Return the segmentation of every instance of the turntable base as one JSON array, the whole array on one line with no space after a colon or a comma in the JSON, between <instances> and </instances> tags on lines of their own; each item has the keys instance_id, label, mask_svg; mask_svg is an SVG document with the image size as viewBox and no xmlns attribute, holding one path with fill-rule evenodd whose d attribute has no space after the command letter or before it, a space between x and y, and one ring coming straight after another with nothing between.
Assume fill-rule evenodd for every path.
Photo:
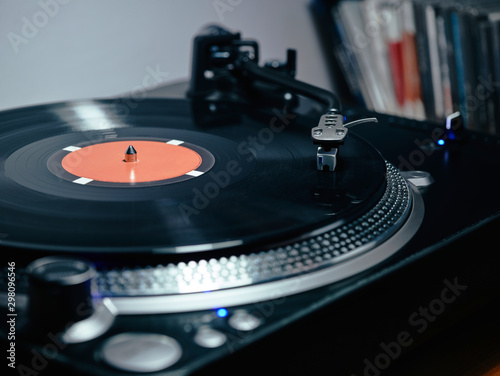
<instances>
[{"instance_id":1,"label":"turntable base","mask_svg":"<svg viewBox=\"0 0 500 376\"><path fill-rule=\"evenodd\" d=\"M295 80L295 53L288 50L287 62L260 68L257 42L241 40L239 35L213 26L195 39L193 74L187 98L146 100L123 114L112 100L93 100L52 104L3 112L0 121L0 256L3 260L1 300L9 325L1 331L2 342L8 346L11 368L19 374L125 375L150 373L156 375L233 374L243 368L251 374L264 373L358 375L397 372L404 359L431 339L499 297L499 253L491 249L500 221L500 153L497 139L465 130L451 141L440 125L377 115L378 124L359 124L374 115L358 110L341 111L335 95Z\"/></svg>"}]
</instances>

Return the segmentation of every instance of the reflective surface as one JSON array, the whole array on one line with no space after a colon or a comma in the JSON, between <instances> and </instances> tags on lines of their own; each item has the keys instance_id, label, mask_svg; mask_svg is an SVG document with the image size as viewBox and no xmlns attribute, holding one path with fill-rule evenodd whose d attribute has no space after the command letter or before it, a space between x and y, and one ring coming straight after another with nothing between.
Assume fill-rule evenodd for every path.
<instances>
[{"instance_id":1,"label":"reflective surface","mask_svg":"<svg viewBox=\"0 0 500 376\"><path fill-rule=\"evenodd\" d=\"M315 169L316 148L310 140L310 121L305 117L295 120L297 116L277 109L242 116L228 124L200 125L193 120L190 103L185 100L146 100L126 114L120 114L110 101L92 101L49 105L4 112L1 122L0 154L2 194L0 198L0 225L5 236L0 244L33 249L59 251L176 253L195 252L232 247L236 245L268 246L286 240L298 239L335 223L339 225L366 212L381 198L385 188L385 163L376 150L356 135L349 137L339 154L339 165L335 174L324 173ZM55 156L68 146L147 138L179 140L207 150L214 158L214 165L204 173L172 184L148 186L137 183L129 189L107 182L97 186L92 182L78 180L79 184L58 176Z\"/></svg>"}]
</instances>

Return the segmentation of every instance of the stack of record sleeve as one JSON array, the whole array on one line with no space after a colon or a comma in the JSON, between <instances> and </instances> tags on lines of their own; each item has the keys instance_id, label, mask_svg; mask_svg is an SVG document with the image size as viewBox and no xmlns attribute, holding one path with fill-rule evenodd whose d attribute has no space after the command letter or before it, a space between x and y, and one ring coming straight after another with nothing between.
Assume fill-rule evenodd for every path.
<instances>
[{"instance_id":1,"label":"stack of record sleeve","mask_svg":"<svg viewBox=\"0 0 500 376\"><path fill-rule=\"evenodd\" d=\"M500 135L500 2L495 0L340 0L324 8L328 14L322 19L331 20L329 31L333 43L335 57L351 93L359 103L374 111L423 120L443 121L448 115L460 111L466 128L495 135Z\"/></svg>"}]
</instances>

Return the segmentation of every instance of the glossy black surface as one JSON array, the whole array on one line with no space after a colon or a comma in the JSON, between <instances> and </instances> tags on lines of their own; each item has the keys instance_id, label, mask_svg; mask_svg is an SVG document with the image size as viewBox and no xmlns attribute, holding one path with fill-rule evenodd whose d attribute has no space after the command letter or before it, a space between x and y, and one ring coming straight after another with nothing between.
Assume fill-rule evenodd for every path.
<instances>
[{"instance_id":1,"label":"glossy black surface","mask_svg":"<svg viewBox=\"0 0 500 376\"><path fill-rule=\"evenodd\" d=\"M304 374L360 376L366 373L370 364L387 352L383 349L398 339L401 333L408 333L406 345L380 370L380 375L403 374L401 362L415 349L421 348L435 335L499 296L500 282L498 271L500 256L495 243L499 226L500 198L498 194L500 155L498 139L469 132L460 143L446 142L440 147L433 138L440 133L440 125L415 122L378 115L378 125L360 125L351 130L374 144L384 158L403 170L410 168L429 172L435 180L434 184L421 190L425 204L424 222L412 240L391 258L371 269L340 282L306 293L240 307L228 308L228 317L218 317L215 311L143 316L119 316L110 331L100 338L84 343L67 346L44 371L51 372L60 368L73 374L123 375L102 362L99 354L103 342L114 335L133 330L164 334L177 339L184 351L179 363L157 374L166 375L192 374L207 375L226 375L244 372L255 374ZM445 281L462 287L453 302L445 305L443 311L422 322L424 316L417 316L418 322L409 318L422 308L429 308L447 286ZM192 342L197 330L204 324L226 333L228 340L223 346L213 349L204 349ZM260 317L263 325L249 332L238 331L228 325L228 319L238 309L244 309ZM27 340L24 354L19 350L19 363L30 366L34 359L33 350L43 353L46 342L32 343ZM346 113L349 120L367 114L351 111ZM365 172L356 168L353 173L361 175Z\"/></svg>"},{"instance_id":2,"label":"glossy black surface","mask_svg":"<svg viewBox=\"0 0 500 376\"><path fill-rule=\"evenodd\" d=\"M311 292L253 306L248 308L266 315L269 325L278 323L275 328L266 333L259 332L239 341L243 350L227 356L197 371L195 375L227 374L244 363L248 373L267 372L271 374L282 373L297 375L307 374L352 376L373 375L399 376L408 373L413 362L418 364L430 343L445 357L447 349L440 342L433 344L434 338L462 330L461 323L470 316L475 320L481 319L481 312L497 303L500 296L500 255L497 245L500 222L500 197L498 190L500 179L500 139L468 131L460 142L451 142L444 137L445 144L440 146L436 143L443 133L441 124L414 121L377 114L379 125L360 125L351 131L361 135L375 145L384 157L402 170L414 169L430 172L435 180L434 184L421 190L425 204L425 216L422 225L411 241L390 259L375 267L348 279ZM345 113L351 119L373 115L360 110L350 110ZM454 286L455 299L443 302L443 291L450 292L450 286ZM442 367L437 374L449 374L451 368ZM467 359L469 352L464 345L462 356Z\"/></svg>"},{"instance_id":3,"label":"glossy black surface","mask_svg":"<svg viewBox=\"0 0 500 376\"><path fill-rule=\"evenodd\" d=\"M0 245L53 251L178 253L183 252L177 247L198 246L197 251L258 243L269 245L283 239L289 240L336 221L343 222L368 210L379 198L384 188L385 163L378 152L363 140L355 136L350 137L340 151L341 158L335 174L315 170L316 147L310 140L309 119L277 110L245 115L232 124L200 125L193 120L190 102L185 100L147 100L125 115L118 113L111 101L64 103L3 112L0 124L2 136L0 143L1 182L2 186L0 227L6 236L0 240ZM215 157L215 164L205 175L172 184L149 186L128 184L126 188L107 183L101 186L76 184L53 173L47 166L53 162L53 156L67 146L120 140L146 138L179 139L206 149Z\"/></svg>"},{"instance_id":4,"label":"glossy black surface","mask_svg":"<svg viewBox=\"0 0 500 376\"><path fill-rule=\"evenodd\" d=\"M385 115L377 115L381 123L376 127L361 124L352 131L368 139L381 153L389 161L402 171L419 170L429 172L436 182L422 191L426 208L424 222L410 249L421 249L435 244L447 238L477 226L500 214L500 197L498 188L500 184L500 141L498 137L468 131L460 141L453 141L447 138L443 130L444 124L408 120ZM362 112L353 112L351 116L364 116ZM440 139L445 143L441 146L437 143Z\"/></svg>"}]
</instances>

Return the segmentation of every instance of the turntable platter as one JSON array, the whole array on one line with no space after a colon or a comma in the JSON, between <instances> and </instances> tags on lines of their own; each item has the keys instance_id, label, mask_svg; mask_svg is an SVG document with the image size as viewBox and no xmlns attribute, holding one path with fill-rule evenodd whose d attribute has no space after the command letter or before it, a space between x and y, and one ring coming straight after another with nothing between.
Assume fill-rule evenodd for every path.
<instances>
[{"instance_id":1,"label":"turntable platter","mask_svg":"<svg viewBox=\"0 0 500 376\"><path fill-rule=\"evenodd\" d=\"M0 198L0 226L6 235L1 244L32 249L57 251L182 253L238 246L270 244L297 239L338 226L366 212L380 200L386 188L386 165L379 153L365 141L353 135L346 140L336 174L319 172L315 168L315 148L309 139L310 125L305 117L295 123L293 114L279 117L276 111L267 113L267 123L245 115L239 122L208 127L197 125L192 116L190 102L185 100L145 100L126 114L120 114L111 101L87 101L39 106L5 112L0 123L1 130L0 153L2 194ZM128 145L137 149L138 162L127 163L124 158Z\"/></svg>"}]
</instances>

